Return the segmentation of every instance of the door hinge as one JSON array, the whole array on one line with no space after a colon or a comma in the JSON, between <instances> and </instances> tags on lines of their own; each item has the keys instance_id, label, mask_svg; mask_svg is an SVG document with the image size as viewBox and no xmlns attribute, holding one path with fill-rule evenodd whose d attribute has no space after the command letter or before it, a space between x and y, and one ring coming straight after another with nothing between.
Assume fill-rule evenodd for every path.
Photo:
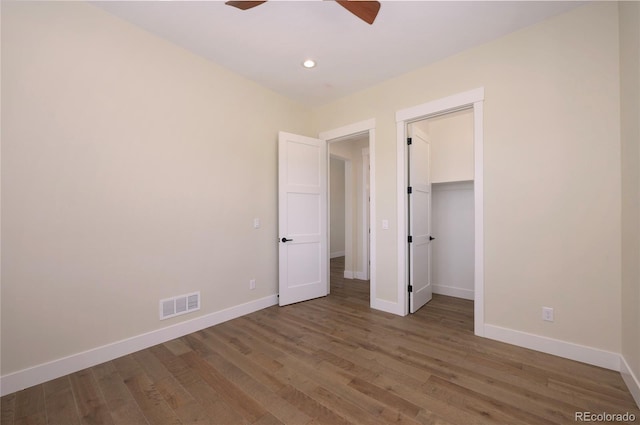
<instances>
[{"instance_id":1,"label":"door hinge","mask_svg":"<svg viewBox=\"0 0 640 425\"><path fill-rule=\"evenodd\" d=\"M408 195L409 194L412 194L412 187L409 186L407 190Z\"/></svg>"},{"instance_id":2,"label":"door hinge","mask_svg":"<svg viewBox=\"0 0 640 425\"><path fill-rule=\"evenodd\" d=\"M412 243L413 239L412 241L412 236L408 236L408 243Z\"/></svg>"},{"instance_id":3,"label":"door hinge","mask_svg":"<svg viewBox=\"0 0 640 425\"><path fill-rule=\"evenodd\" d=\"M407 145L411 145L412 143L412 139L413 138L409 137L407 139Z\"/></svg>"},{"instance_id":4,"label":"door hinge","mask_svg":"<svg viewBox=\"0 0 640 425\"><path fill-rule=\"evenodd\" d=\"M408 285L408 292L411 293L413 292L413 287L412 285Z\"/></svg>"}]
</instances>

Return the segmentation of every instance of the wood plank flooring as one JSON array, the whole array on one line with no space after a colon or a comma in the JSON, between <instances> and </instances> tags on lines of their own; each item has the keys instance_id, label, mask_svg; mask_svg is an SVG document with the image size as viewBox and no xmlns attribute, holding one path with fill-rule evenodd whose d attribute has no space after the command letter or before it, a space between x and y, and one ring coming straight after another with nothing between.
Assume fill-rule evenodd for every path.
<instances>
[{"instance_id":1,"label":"wood plank flooring","mask_svg":"<svg viewBox=\"0 0 640 425\"><path fill-rule=\"evenodd\" d=\"M618 373L473 336L473 302L439 295L416 314L403 318L369 309L368 282L342 279L342 259L333 260L331 296L282 308L275 306L1 398L1 425L155 424L296 424L438 424L575 424L575 412L612 413L632 412L640 424L640 413Z\"/></svg>"}]
</instances>

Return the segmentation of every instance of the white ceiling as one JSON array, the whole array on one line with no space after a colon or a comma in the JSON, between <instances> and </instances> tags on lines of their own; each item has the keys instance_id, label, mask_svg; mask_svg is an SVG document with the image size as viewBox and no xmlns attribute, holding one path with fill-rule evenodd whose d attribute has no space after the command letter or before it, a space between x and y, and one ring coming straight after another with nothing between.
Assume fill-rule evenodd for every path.
<instances>
[{"instance_id":1,"label":"white ceiling","mask_svg":"<svg viewBox=\"0 0 640 425\"><path fill-rule=\"evenodd\" d=\"M250 10L242 11L218 1L106 1L93 3L109 12L275 91L311 106L320 105L499 37L580 5L581 2L539 1L383 1L377 20L370 26L333 1L270 1ZM317 67L308 71L300 63L309 57L317 59Z\"/></svg>"}]
</instances>

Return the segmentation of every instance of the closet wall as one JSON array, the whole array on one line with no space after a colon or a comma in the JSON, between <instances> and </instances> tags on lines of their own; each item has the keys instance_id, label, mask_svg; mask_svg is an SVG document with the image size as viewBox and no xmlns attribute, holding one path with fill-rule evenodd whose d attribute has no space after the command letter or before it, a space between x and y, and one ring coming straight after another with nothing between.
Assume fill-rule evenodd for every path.
<instances>
[{"instance_id":1,"label":"closet wall","mask_svg":"<svg viewBox=\"0 0 640 425\"><path fill-rule=\"evenodd\" d=\"M431 148L432 212L431 221L432 235L436 238L432 243L431 280L434 293L469 299L474 299L474 221L473 114L472 110L465 110L436 117L413 124L429 137Z\"/></svg>"},{"instance_id":2,"label":"closet wall","mask_svg":"<svg viewBox=\"0 0 640 425\"><path fill-rule=\"evenodd\" d=\"M433 292L445 295L468 299L474 299L474 199L473 180L463 182L437 183L432 185L432 235L437 238L432 243L432 276Z\"/></svg>"}]
</instances>

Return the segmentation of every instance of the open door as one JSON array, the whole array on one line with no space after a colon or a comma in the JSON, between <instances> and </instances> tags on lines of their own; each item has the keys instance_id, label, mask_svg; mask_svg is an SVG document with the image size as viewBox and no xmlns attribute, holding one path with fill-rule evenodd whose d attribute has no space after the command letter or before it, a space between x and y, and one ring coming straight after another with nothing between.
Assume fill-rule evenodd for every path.
<instances>
[{"instance_id":1,"label":"open door","mask_svg":"<svg viewBox=\"0 0 640 425\"><path fill-rule=\"evenodd\" d=\"M327 146L326 141L288 133L279 132L279 305L281 306L328 295L327 200Z\"/></svg>"},{"instance_id":2,"label":"open door","mask_svg":"<svg viewBox=\"0 0 640 425\"><path fill-rule=\"evenodd\" d=\"M430 145L428 139L416 129L414 130L408 146L409 183L408 195L409 199L409 282L410 313L414 313L432 299L431 272L430 274L431 258L431 201L430 160Z\"/></svg>"}]
</instances>

